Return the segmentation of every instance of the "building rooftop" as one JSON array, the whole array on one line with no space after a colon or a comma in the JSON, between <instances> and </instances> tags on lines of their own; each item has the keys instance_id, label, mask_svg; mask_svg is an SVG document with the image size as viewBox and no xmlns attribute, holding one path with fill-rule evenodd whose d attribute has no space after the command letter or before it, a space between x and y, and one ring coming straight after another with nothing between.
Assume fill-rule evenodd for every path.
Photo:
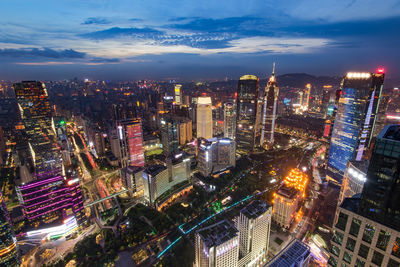
<instances>
[{"instance_id":1,"label":"building rooftop","mask_svg":"<svg viewBox=\"0 0 400 267\"><path fill-rule=\"evenodd\" d=\"M134 174L138 172L143 171L144 168L139 166L127 166L129 167L122 168L121 171L124 172L131 174Z\"/></svg>"},{"instance_id":2,"label":"building rooftop","mask_svg":"<svg viewBox=\"0 0 400 267\"><path fill-rule=\"evenodd\" d=\"M199 230L197 232L200 236L205 244L206 244L208 248L220 245L237 236L238 236L239 231L230 223L226 220L222 220L222 221Z\"/></svg>"},{"instance_id":3,"label":"building rooftop","mask_svg":"<svg viewBox=\"0 0 400 267\"><path fill-rule=\"evenodd\" d=\"M255 200L250 203L250 204L243 208L240 212L245 216L249 218L256 218L263 214L270 208L271 208L271 205L266 203L265 201L259 200Z\"/></svg>"},{"instance_id":4,"label":"building rooftop","mask_svg":"<svg viewBox=\"0 0 400 267\"><path fill-rule=\"evenodd\" d=\"M289 267L302 266L301 264L310 254L310 249L307 245L296 239L293 239L289 244L267 263L264 267Z\"/></svg>"},{"instance_id":5,"label":"building rooftop","mask_svg":"<svg viewBox=\"0 0 400 267\"><path fill-rule=\"evenodd\" d=\"M277 192L278 195L285 197L289 199L294 199L298 195L299 191L293 187L287 187L286 185L282 185L278 191Z\"/></svg>"},{"instance_id":6,"label":"building rooftop","mask_svg":"<svg viewBox=\"0 0 400 267\"><path fill-rule=\"evenodd\" d=\"M167 167L161 164L156 164L158 165L152 165L147 168L146 168L144 172L145 172L150 175L153 176L155 176L164 170L168 168Z\"/></svg>"}]
</instances>

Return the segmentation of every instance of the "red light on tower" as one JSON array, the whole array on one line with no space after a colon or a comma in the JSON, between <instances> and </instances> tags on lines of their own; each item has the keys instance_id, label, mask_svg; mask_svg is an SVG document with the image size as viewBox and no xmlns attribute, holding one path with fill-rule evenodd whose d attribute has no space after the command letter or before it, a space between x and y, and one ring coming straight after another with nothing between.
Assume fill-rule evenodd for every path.
<instances>
[{"instance_id":1,"label":"red light on tower","mask_svg":"<svg viewBox=\"0 0 400 267\"><path fill-rule=\"evenodd\" d=\"M377 73L381 74L385 73L385 69L383 68L378 68L377 71Z\"/></svg>"}]
</instances>

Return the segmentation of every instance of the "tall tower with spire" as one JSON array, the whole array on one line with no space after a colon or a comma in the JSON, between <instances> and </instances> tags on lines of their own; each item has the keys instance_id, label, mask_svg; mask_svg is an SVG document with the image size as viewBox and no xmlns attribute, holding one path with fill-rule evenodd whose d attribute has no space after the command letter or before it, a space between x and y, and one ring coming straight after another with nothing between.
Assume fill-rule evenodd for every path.
<instances>
[{"instance_id":1,"label":"tall tower with spire","mask_svg":"<svg viewBox=\"0 0 400 267\"><path fill-rule=\"evenodd\" d=\"M275 122L277 114L277 104L279 91L279 87L277 85L275 74L275 63L273 63L273 70L271 75L268 81L265 89L263 105L262 135L261 133L260 145L265 146L269 148L274 144L274 134Z\"/></svg>"}]
</instances>

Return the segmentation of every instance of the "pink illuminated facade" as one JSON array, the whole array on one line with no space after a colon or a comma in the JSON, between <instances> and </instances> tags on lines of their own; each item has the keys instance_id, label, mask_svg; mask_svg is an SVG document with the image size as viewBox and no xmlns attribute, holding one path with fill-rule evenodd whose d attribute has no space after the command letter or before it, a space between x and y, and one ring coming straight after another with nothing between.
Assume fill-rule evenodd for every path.
<instances>
[{"instance_id":1,"label":"pink illuminated facade","mask_svg":"<svg viewBox=\"0 0 400 267\"><path fill-rule=\"evenodd\" d=\"M120 145L121 167L126 167L130 166L143 167L145 162L144 158L143 141L142 128L142 124L141 119L131 119L119 121L117 125L117 129Z\"/></svg>"}]
</instances>

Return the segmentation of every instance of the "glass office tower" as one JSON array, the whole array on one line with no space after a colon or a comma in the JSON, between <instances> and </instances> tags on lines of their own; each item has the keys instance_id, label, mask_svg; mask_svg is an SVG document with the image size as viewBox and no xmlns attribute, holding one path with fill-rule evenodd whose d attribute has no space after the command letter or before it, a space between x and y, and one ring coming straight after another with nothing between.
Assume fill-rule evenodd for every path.
<instances>
[{"instance_id":1,"label":"glass office tower","mask_svg":"<svg viewBox=\"0 0 400 267\"><path fill-rule=\"evenodd\" d=\"M328 160L327 173L327 179L337 183L341 184L346 165L349 160L361 160L365 151L369 146L374 127L375 120L384 79L384 73L359 73L349 72L342 80L337 110L331 138Z\"/></svg>"},{"instance_id":2,"label":"glass office tower","mask_svg":"<svg viewBox=\"0 0 400 267\"><path fill-rule=\"evenodd\" d=\"M261 117L261 107L262 99L259 94L259 78L254 75L245 75L239 78L237 97L237 103L236 126L236 135L237 149L239 153L244 153L253 151L255 147L259 142Z\"/></svg>"},{"instance_id":3,"label":"glass office tower","mask_svg":"<svg viewBox=\"0 0 400 267\"><path fill-rule=\"evenodd\" d=\"M400 231L400 143L400 125L389 125L380 133L376 139L369 167L367 173L367 180L364 185L359 208L360 214L366 217L397 230Z\"/></svg>"},{"instance_id":4,"label":"glass office tower","mask_svg":"<svg viewBox=\"0 0 400 267\"><path fill-rule=\"evenodd\" d=\"M275 122L277 114L277 105L279 90L276 80L275 75L275 64L274 62L272 74L269 79L267 85L265 89L263 112L263 121L261 138L260 145L264 145L265 142L270 148L274 143L274 134Z\"/></svg>"},{"instance_id":5,"label":"glass office tower","mask_svg":"<svg viewBox=\"0 0 400 267\"><path fill-rule=\"evenodd\" d=\"M224 104L224 136L225 138L229 138L233 140L235 139L236 125L236 119L235 104L230 102L228 102Z\"/></svg>"}]
</instances>

